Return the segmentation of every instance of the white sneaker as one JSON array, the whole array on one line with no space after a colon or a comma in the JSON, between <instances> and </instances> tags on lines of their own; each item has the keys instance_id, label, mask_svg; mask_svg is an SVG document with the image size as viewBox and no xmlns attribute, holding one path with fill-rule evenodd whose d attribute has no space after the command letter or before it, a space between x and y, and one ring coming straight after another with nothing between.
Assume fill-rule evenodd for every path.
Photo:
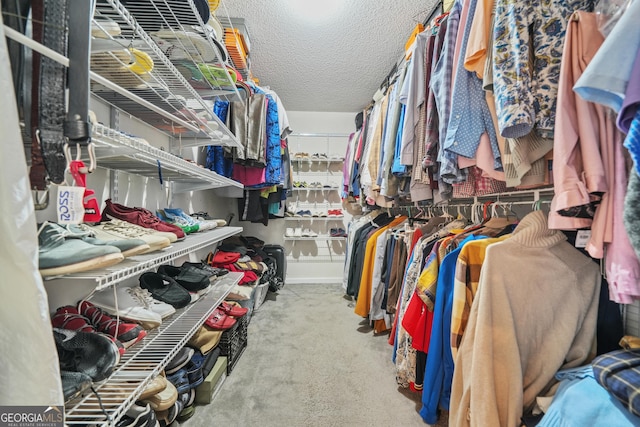
<instances>
[{"instance_id":1,"label":"white sneaker","mask_svg":"<svg viewBox=\"0 0 640 427\"><path fill-rule=\"evenodd\" d=\"M128 291L134 298L139 299L144 306L154 312L160 315L163 320L168 317L175 313L175 308L169 304L158 300L154 299L151 293L146 289L144 289L139 286L135 286L127 289Z\"/></svg>"},{"instance_id":2,"label":"white sneaker","mask_svg":"<svg viewBox=\"0 0 640 427\"><path fill-rule=\"evenodd\" d=\"M285 237L294 237L294 229L292 228L286 228L285 233Z\"/></svg>"},{"instance_id":3,"label":"white sneaker","mask_svg":"<svg viewBox=\"0 0 640 427\"><path fill-rule=\"evenodd\" d=\"M141 323L146 329L152 329L158 327L162 323L162 319L161 315L151 310L147 305L144 299L138 296L132 288L121 286L116 286L115 297L113 289L108 289L98 292L90 299L91 303L112 315L131 320ZM116 307L116 298L117 300L117 310Z\"/></svg>"},{"instance_id":4,"label":"white sneaker","mask_svg":"<svg viewBox=\"0 0 640 427\"><path fill-rule=\"evenodd\" d=\"M110 221L104 222L93 227L94 229L98 229L119 237L120 238L139 238L146 241L151 248L148 252L159 250L169 246L169 245L177 240L177 236L173 233L167 232L162 232L146 228L118 219L112 218ZM167 245L167 239L169 243Z\"/></svg>"},{"instance_id":5,"label":"white sneaker","mask_svg":"<svg viewBox=\"0 0 640 427\"><path fill-rule=\"evenodd\" d=\"M318 237L318 233L315 232L315 231L308 229L307 232L308 233L308 237Z\"/></svg>"},{"instance_id":6,"label":"white sneaker","mask_svg":"<svg viewBox=\"0 0 640 427\"><path fill-rule=\"evenodd\" d=\"M310 230L305 228L305 229L302 230L301 236L304 237L310 237Z\"/></svg>"},{"instance_id":7,"label":"white sneaker","mask_svg":"<svg viewBox=\"0 0 640 427\"><path fill-rule=\"evenodd\" d=\"M293 237L303 237L302 230L302 228L295 228L294 232Z\"/></svg>"}]
</instances>

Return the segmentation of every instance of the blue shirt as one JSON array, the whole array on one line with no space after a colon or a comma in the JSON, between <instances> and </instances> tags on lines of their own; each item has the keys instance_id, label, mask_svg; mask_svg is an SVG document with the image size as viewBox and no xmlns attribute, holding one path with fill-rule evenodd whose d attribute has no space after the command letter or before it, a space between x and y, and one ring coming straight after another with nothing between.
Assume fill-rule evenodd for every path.
<instances>
[{"instance_id":1,"label":"blue shirt","mask_svg":"<svg viewBox=\"0 0 640 427\"><path fill-rule=\"evenodd\" d=\"M436 106L439 113L439 142L437 161L441 163L438 173L438 177L442 178L442 171L447 170L447 180L453 182L462 182L466 179L466 175L458 169L457 156L451 152L444 151L444 144L447 133L447 126L449 121L451 108L451 87L455 46L459 25L461 6L461 2L456 0L448 17L447 30L443 44L443 49L434 69L431 76L430 85L435 97Z\"/></svg>"},{"instance_id":2,"label":"blue shirt","mask_svg":"<svg viewBox=\"0 0 640 427\"><path fill-rule=\"evenodd\" d=\"M445 256L441 263L438 274L432 329L424 375L422 399L423 404L420 414L426 423L434 425L437 421L437 411L439 405L448 410L449 409L454 365L451 349L451 321L454 283L457 259L462 248L467 242L486 238L486 236L479 236L471 235L462 241L457 248Z\"/></svg>"},{"instance_id":3,"label":"blue shirt","mask_svg":"<svg viewBox=\"0 0 640 427\"><path fill-rule=\"evenodd\" d=\"M265 95L268 101L267 106L266 131L267 135L265 171L265 185L276 185L280 183L282 162L281 155L280 132L277 104L276 100L258 87L253 88L256 93Z\"/></svg>"},{"instance_id":4,"label":"blue shirt","mask_svg":"<svg viewBox=\"0 0 640 427\"><path fill-rule=\"evenodd\" d=\"M469 37L470 29L474 19L468 19L463 30L463 37L460 52L461 57L458 61L452 96L451 114L449 119L444 146L444 151L469 158L474 158L480 142L481 135L486 132L489 137L494 158L494 168L498 170L502 168L495 129L492 117L485 98L482 82L474 73L464 69L464 57ZM458 167L456 157L456 165L449 161L441 167L440 173L443 178L456 177ZM474 16L477 2L472 1L469 6L468 17Z\"/></svg>"},{"instance_id":5,"label":"blue shirt","mask_svg":"<svg viewBox=\"0 0 640 427\"><path fill-rule=\"evenodd\" d=\"M624 147L626 147L630 154L634 162L635 168L636 173L640 174L640 111L638 111L634 117L630 127L629 132L624 142Z\"/></svg>"}]
</instances>

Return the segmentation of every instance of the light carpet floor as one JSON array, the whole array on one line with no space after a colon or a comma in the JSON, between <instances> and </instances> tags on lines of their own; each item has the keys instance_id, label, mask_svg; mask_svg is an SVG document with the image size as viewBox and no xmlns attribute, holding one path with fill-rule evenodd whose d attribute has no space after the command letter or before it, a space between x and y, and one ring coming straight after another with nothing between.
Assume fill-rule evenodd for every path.
<instances>
[{"instance_id":1,"label":"light carpet floor","mask_svg":"<svg viewBox=\"0 0 640 427\"><path fill-rule=\"evenodd\" d=\"M398 388L395 379L394 365L391 361L392 348L387 342L388 336L375 336L362 319L353 313L353 303L344 298L341 285L287 285L276 294L270 292L264 304L251 320L248 330L248 347L211 404L197 406L195 416L182 424L186 427L223 426L292 426L426 426L417 412L421 406L419 395ZM441 425L446 426L446 419L441 419Z\"/></svg>"}]
</instances>

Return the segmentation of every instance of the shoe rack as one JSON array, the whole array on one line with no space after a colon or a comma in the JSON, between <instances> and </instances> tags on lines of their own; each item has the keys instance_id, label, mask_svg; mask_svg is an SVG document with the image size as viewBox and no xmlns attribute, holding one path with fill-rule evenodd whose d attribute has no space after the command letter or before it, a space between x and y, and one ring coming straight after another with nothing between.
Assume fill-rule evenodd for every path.
<instances>
[{"instance_id":1,"label":"shoe rack","mask_svg":"<svg viewBox=\"0 0 640 427\"><path fill-rule=\"evenodd\" d=\"M102 32L102 36L92 38L92 60L89 72L92 104L99 106L98 123L92 122L91 141L95 147L96 166L112 179L109 191L117 193L117 178L114 186L112 171L160 180L163 194L184 193L214 188L226 190L229 195L242 190L242 185L172 154L187 148L215 145L241 148L239 142L212 111L214 99L242 100L243 96L232 80L195 88L168 57L145 27L153 25L163 27L162 37L190 54L181 60L195 64L209 59L212 63L223 64L222 51L207 31L192 0L171 1L171 13L163 13L170 3L166 0L127 1L127 7L118 0L101 0L95 4L91 28L93 33ZM100 384L94 384L102 403L92 393L65 405L66 425L116 425L147 385L179 351L241 279L239 273L229 273L218 280L209 293L165 320L160 327L150 331L144 339L127 350L111 377ZM50 310L58 307L52 300L73 297L75 301L88 297L95 291L112 288L124 282L133 280L142 273L186 257L191 261L199 261L197 254L211 250L222 240L242 232L242 228L226 226L192 235L159 252L131 257L109 268L46 279L45 285L50 298ZM4 27L7 37L68 67L70 60L8 27ZM121 131L120 121L141 123L152 137L145 136L150 142ZM141 70L128 62L131 57L142 58L141 64L153 65ZM160 140L169 140L168 150L158 146L155 136ZM195 32L202 36L196 41L182 35ZM82 150L81 159L89 161L87 150ZM203 58L212 52L215 58ZM106 419L100 404L108 415Z\"/></svg>"},{"instance_id":2,"label":"shoe rack","mask_svg":"<svg viewBox=\"0 0 640 427\"><path fill-rule=\"evenodd\" d=\"M161 326L148 332L147 336L133 347L129 348L112 374L105 382L94 386L104 409L110 416L110 420L106 420L95 393L88 394L78 401L65 405L65 422L69 425L114 425L137 399L152 379L156 377L189 340L240 280L243 274L232 272L219 279L210 292L185 308L177 310L175 314L164 320Z\"/></svg>"},{"instance_id":3,"label":"shoe rack","mask_svg":"<svg viewBox=\"0 0 640 427\"><path fill-rule=\"evenodd\" d=\"M317 139L322 138L326 140L326 145L322 152L310 153L301 150L293 153L291 159L294 175L294 187L292 191L292 197L287 200L288 207L285 219L287 231L284 236L284 240L294 242L300 240L343 240L344 237L330 236L330 230L334 228L344 228L343 221L344 215L342 211L340 195L340 186L344 157L330 153L330 142L332 138L345 138L349 135L333 134L293 134L291 137L305 139ZM301 229L306 230L301 234L295 232L291 233L289 229ZM315 149L320 150L319 144L313 144Z\"/></svg>"}]
</instances>

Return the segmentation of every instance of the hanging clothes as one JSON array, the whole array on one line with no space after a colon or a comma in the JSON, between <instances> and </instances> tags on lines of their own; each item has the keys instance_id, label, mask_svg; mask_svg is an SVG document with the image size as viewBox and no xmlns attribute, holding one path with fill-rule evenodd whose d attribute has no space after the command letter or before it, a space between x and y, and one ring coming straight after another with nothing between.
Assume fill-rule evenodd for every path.
<instances>
[{"instance_id":1,"label":"hanging clothes","mask_svg":"<svg viewBox=\"0 0 640 427\"><path fill-rule=\"evenodd\" d=\"M494 426L517 426L524 410L530 410L537 396L547 391L554 382L554 375L558 369L579 366L590 357L596 328L597 306L600 281L598 267L568 243L561 232L548 229L546 215L541 211L535 211L524 217L508 240L491 245L487 250L476 297L472 306L468 325L458 352L453 378L449 421L451 426L487 425Z\"/></svg>"}]
</instances>

